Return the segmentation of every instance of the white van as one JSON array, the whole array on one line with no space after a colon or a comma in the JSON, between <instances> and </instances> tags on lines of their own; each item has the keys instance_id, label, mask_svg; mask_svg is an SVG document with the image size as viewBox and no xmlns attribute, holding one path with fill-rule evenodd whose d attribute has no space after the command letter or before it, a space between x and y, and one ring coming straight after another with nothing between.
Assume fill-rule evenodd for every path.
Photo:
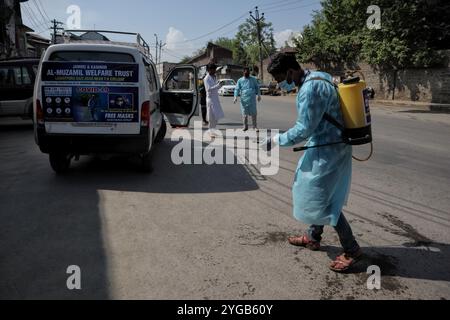
<instances>
[{"instance_id":1,"label":"white van","mask_svg":"<svg viewBox=\"0 0 450 320\"><path fill-rule=\"evenodd\" d=\"M163 140L166 133L166 125L163 113L173 127L187 127L192 116L196 114L198 97L196 67L187 65L179 66L172 69L161 88L155 66L149 55L136 47L106 43L97 44L87 43L68 43L50 46L46 51L40 63L34 91L34 101L35 139L42 152L49 154L51 167L58 173L67 172L72 159L86 154L112 154L121 153L140 156L143 171L151 171L150 156L154 144Z\"/></svg>"}]
</instances>

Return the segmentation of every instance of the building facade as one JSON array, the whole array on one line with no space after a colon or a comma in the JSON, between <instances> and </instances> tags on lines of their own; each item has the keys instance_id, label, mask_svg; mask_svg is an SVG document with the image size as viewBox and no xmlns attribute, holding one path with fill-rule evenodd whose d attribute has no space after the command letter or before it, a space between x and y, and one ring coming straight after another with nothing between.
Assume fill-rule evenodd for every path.
<instances>
[{"instance_id":1,"label":"building facade","mask_svg":"<svg viewBox=\"0 0 450 320\"><path fill-rule=\"evenodd\" d=\"M212 62L219 66L218 71L216 75L218 79L232 79L236 81L242 76L243 70L243 66L233 64L233 52L226 48L217 45L210 42L207 46L206 50L201 54L193 58L186 63L192 64L199 68L199 74L201 78L205 73L205 66Z\"/></svg>"},{"instance_id":2,"label":"building facade","mask_svg":"<svg viewBox=\"0 0 450 320\"><path fill-rule=\"evenodd\" d=\"M0 0L0 58L25 57L28 55L27 48L27 32L32 32L32 29L24 25L22 20L20 3L28 1L29 0Z\"/></svg>"}]
</instances>

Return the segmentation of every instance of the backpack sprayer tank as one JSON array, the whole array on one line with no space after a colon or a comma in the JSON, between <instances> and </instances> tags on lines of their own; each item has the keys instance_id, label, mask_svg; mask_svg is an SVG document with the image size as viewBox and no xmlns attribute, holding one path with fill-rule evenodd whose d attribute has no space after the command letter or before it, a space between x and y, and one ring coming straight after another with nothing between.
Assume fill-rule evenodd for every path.
<instances>
[{"instance_id":1,"label":"backpack sprayer tank","mask_svg":"<svg viewBox=\"0 0 450 320\"><path fill-rule=\"evenodd\" d=\"M371 118L368 95L365 81L361 80L357 77L345 80L340 84L338 86L338 93L339 91L341 109L343 116L345 127L343 134L343 136L347 143L351 145L361 145L373 142L372 141Z\"/></svg>"},{"instance_id":2,"label":"backpack sprayer tank","mask_svg":"<svg viewBox=\"0 0 450 320\"><path fill-rule=\"evenodd\" d=\"M302 151L312 148L316 148L339 144L356 145L360 145L371 144L371 149L369 157L363 160L353 157L357 161L366 161L370 159L373 153L371 118L369 103L369 97L365 82L358 77L353 77L345 80L337 86L333 83L323 78L312 78L306 81L322 80L335 87L340 100L340 106L344 121L344 126L326 112L324 115L324 119L340 129L342 133L342 141L339 141L323 145L309 146L305 146L293 149L295 152Z\"/></svg>"}]
</instances>

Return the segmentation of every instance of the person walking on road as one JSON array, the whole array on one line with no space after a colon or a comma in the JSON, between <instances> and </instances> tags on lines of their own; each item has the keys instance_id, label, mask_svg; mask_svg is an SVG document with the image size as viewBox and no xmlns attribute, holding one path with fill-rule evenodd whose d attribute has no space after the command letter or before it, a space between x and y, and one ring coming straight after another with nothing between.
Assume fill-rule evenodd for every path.
<instances>
[{"instance_id":1,"label":"person walking on road","mask_svg":"<svg viewBox=\"0 0 450 320\"><path fill-rule=\"evenodd\" d=\"M224 118L224 114L220 103L219 96L218 92L221 86L218 82L215 75L217 67L214 63L210 63L207 67L208 74L204 80L205 89L207 96L206 100L207 106L207 116L209 123L209 133L212 138L214 138L217 124L220 119Z\"/></svg>"},{"instance_id":2,"label":"person walking on road","mask_svg":"<svg viewBox=\"0 0 450 320\"><path fill-rule=\"evenodd\" d=\"M290 244L305 247L314 251L319 250L325 225L333 226L337 233L344 252L331 263L330 269L336 272L344 272L351 268L362 256L362 252L349 224L342 212L343 207L347 201L350 190L352 170L352 146L344 144L339 144L320 148L315 148L307 150L299 162L294 181L292 192L295 218L311 226L304 235L291 237L288 240ZM300 88L297 99L298 118L295 125L286 132L262 143L262 147L267 150L272 148L275 144L285 147L291 147L308 139L307 145L312 146L341 141L341 131L323 117L327 113L343 125L343 118L336 89L332 84L333 79L329 74L322 72L304 72L294 57L280 54L273 59L268 71L276 78L291 71L295 82Z\"/></svg>"},{"instance_id":3,"label":"person walking on road","mask_svg":"<svg viewBox=\"0 0 450 320\"><path fill-rule=\"evenodd\" d=\"M257 100L256 96L258 96L258 102L262 101L261 100L261 95L259 85L255 77L250 75L250 70L247 66L245 69L244 67L243 77L238 80L235 90L234 95L234 103L236 103L239 95L240 96L241 108L243 119L243 130L246 131L248 130L248 125L249 115L252 119L253 128L258 131L257 122Z\"/></svg>"}]
</instances>

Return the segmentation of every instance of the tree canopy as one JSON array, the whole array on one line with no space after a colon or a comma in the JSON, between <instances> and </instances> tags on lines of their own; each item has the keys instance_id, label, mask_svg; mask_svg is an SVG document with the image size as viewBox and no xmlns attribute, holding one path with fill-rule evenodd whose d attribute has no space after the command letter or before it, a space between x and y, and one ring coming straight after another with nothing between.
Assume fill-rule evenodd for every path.
<instances>
[{"instance_id":1,"label":"tree canopy","mask_svg":"<svg viewBox=\"0 0 450 320\"><path fill-rule=\"evenodd\" d=\"M446 60L440 49L450 49L450 6L447 0L412 0L408 1L392 0L378 0L376 4L381 8L381 29L369 29L366 24L370 14L366 11L373 1L369 0L322 0L322 11L315 13L312 23L305 27L302 39L295 42L299 52L298 57L301 62L312 62L320 66L325 66L341 64L352 65L361 60L380 67L398 69L410 67L428 67L441 64Z\"/></svg>"}]
</instances>

